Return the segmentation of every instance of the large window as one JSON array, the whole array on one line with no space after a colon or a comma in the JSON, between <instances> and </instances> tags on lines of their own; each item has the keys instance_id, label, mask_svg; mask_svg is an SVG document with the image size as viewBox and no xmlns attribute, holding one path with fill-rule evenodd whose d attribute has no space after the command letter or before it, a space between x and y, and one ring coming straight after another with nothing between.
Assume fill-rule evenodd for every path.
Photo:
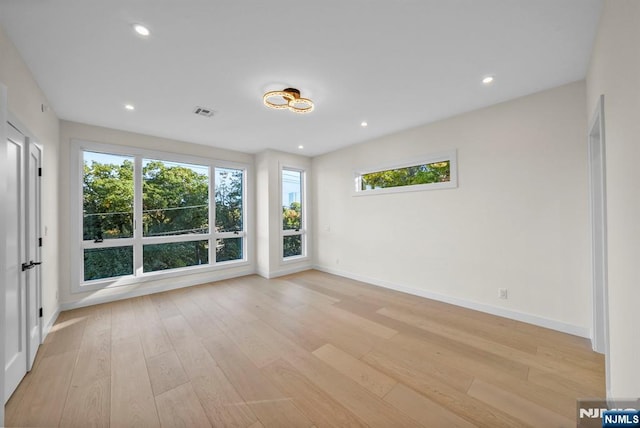
<instances>
[{"instance_id":1,"label":"large window","mask_svg":"<svg viewBox=\"0 0 640 428\"><path fill-rule=\"evenodd\" d=\"M457 187L456 166L456 152L450 152L445 154L430 156L421 160L383 167L356 173L355 182L355 187L356 194L373 194L441 188Z\"/></svg>"},{"instance_id":2,"label":"large window","mask_svg":"<svg viewBox=\"0 0 640 428\"><path fill-rule=\"evenodd\" d=\"M305 227L304 188L304 171L295 169L283 168L281 171L281 185L282 193L281 197L282 213L282 255L284 259L306 256Z\"/></svg>"},{"instance_id":3,"label":"large window","mask_svg":"<svg viewBox=\"0 0 640 428\"><path fill-rule=\"evenodd\" d=\"M121 148L88 144L79 149L81 167L81 221L79 226L82 232L80 274L80 284L102 286L124 278L134 278L169 270L211 267L217 265L246 261L245 204L246 168L241 166L217 165L215 161L195 160L178 155L150 156L139 149L131 149L129 154Z\"/></svg>"}]
</instances>

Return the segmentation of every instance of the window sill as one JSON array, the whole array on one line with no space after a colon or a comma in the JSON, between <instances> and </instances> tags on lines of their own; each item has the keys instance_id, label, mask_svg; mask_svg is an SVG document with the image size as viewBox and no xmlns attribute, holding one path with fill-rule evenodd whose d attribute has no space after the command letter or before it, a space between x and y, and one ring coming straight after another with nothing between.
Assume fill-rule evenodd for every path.
<instances>
[{"instance_id":1,"label":"window sill","mask_svg":"<svg viewBox=\"0 0 640 428\"><path fill-rule=\"evenodd\" d=\"M457 183L453 182L444 182L442 183L434 183L415 185L411 185L376 189L356 191L353 191L353 196L369 196L387 194L401 193L421 191L426 191L448 189L457 188Z\"/></svg>"},{"instance_id":2,"label":"window sill","mask_svg":"<svg viewBox=\"0 0 640 428\"><path fill-rule=\"evenodd\" d=\"M204 265L173 269L162 271L149 272L137 277L133 276L126 276L86 282L81 282L73 288L72 294L82 293L83 292L114 288L173 278L188 275L192 275L227 270L227 269L248 267L252 264L246 260L232 261L220 262L215 265Z\"/></svg>"},{"instance_id":3,"label":"window sill","mask_svg":"<svg viewBox=\"0 0 640 428\"><path fill-rule=\"evenodd\" d=\"M280 264L281 265L286 265L303 262L310 261L310 257L307 255L304 255L300 256L293 256L281 259Z\"/></svg>"}]
</instances>

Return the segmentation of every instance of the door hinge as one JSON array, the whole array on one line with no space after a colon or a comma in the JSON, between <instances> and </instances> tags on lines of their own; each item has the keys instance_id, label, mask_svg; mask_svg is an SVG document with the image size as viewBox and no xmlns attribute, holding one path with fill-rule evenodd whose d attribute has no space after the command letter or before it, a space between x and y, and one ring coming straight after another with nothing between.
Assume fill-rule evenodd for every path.
<instances>
[{"instance_id":1,"label":"door hinge","mask_svg":"<svg viewBox=\"0 0 640 428\"><path fill-rule=\"evenodd\" d=\"M39 308L39 317L42 318L43 316L43 308L41 308L43 307Z\"/></svg>"},{"instance_id":2,"label":"door hinge","mask_svg":"<svg viewBox=\"0 0 640 428\"><path fill-rule=\"evenodd\" d=\"M43 238L39 237L41 238L38 238L38 246L41 247L43 246Z\"/></svg>"},{"instance_id":3,"label":"door hinge","mask_svg":"<svg viewBox=\"0 0 640 428\"><path fill-rule=\"evenodd\" d=\"M38 176L41 177L42 175L42 168L40 168L42 167L38 168Z\"/></svg>"}]
</instances>

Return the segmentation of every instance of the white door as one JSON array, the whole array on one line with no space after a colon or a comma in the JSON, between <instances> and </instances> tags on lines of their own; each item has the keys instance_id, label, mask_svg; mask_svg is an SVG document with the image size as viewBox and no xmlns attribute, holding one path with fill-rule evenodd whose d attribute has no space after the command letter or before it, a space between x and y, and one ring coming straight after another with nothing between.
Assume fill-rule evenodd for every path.
<instances>
[{"instance_id":1,"label":"white door","mask_svg":"<svg viewBox=\"0 0 640 428\"><path fill-rule=\"evenodd\" d=\"M40 179L41 151L39 147L17 129L9 123L7 127L7 139L6 146L8 163L7 180L7 194L3 199L7 212L7 232L6 247L7 267L5 312L6 320L5 349L5 400L8 400L26 373L32 366L41 340L42 320L40 316L41 287L40 258Z\"/></svg>"},{"instance_id":2,"label":"white door","mask_svg":"<svg viewBox=\"0 0 640 428\"><path fill-rule=\"evenodd\" d=\"M26 234L25 225L25 215L24 156L26 144L26 137L8 124L6 145L7 155L7 193L3 199L6 207L6 273L7 277L5 284L6 299L5 362L5 401L9 398L27 371L26 330L26 299L25 276L22 270L22 264L26 258L26 250L24 244Z\"/></svg>"},{"instance_id":3,"label":"white door","mask_svg":"<svg viewBox=\"0 0 640 428\"><path fill-rule=\"evenodd\" d=\"M27 370L31 370L38 348L41 342L42 320L40 311L41 305L40 285L41 279L41 269L39 264L41 260L40 198L41 150L36 144L28 140L28 147L27 190L27 206L26 245L27 257L25 261L32 267L25 271L26 275L27 323L26 321L28 359L27 360Z\"/></svg>"}]
</instances>

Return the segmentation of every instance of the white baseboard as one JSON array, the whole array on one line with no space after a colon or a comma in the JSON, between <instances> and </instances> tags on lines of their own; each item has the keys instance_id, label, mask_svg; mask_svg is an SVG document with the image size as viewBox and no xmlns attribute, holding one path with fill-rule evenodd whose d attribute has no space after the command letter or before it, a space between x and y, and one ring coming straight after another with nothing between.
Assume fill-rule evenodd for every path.
<instances>
[{"instance_id":1,"label":"white baseboard","mask_svg":"<svg viewBox=\"0 0 640 428\"><path fill-rule=\"evenodd\" d=\"M47 336L51 330L51 329L55 323L61 311L61 310L60 306L58 306L48 321L43 327L42 334L42 342L40 343L44 343L44 341Z\"/></svg>"},{"instance_id":2,"label":"white baseboard","mask_svg":"<svg viewBox=\"0 0 640 428\"><path fill-rule=\"evenodd\" d=\"M255 270L253 268L242 271L224 274L217 273L215 277L210 280L199 278L192 278L186 277L177 281L173 281L169 284L163 284L134 289L112 294L99 296L91 296L74 301L61 303L61 310L69 310L83 307L111 302L136 297L168 291L176 289L225 280L255 274Z\"/></svg>"},{"instance_id":3,"label":"white baseboard","mask_svg":"<svg viewBox=\"0 0 640 428\"><path fill-rule=\"evenodd\" d=\"M266 279L271 279L287 275L309 270L314 269L314 267L310 265L305 265L303 266L298 266L285 269L281 269L276 271L266 271L262 269L258 269L256 273L262 277Z\"/></svg>"},{"instance_id":4,"label":"white baseboard","mask_svg":"<svg viewBox=\"0 0 640 428\"><path fill-rule=\"evenodd\" d=\"M257 268L256 270L256 274L266 279L268 279L270 278L269 274L270 275L268 270Z\"/></svg>"},{"instance_id":5,"label":"white baseboard","mask_svg":"<svg viewBox=\"0 0 640 428\"><path fill-rule=\"evenodd\" d=\"M315 265L313 268L320 271L344 277L389 289L406 293L471 309L535 325L586 338L590 338L590 329L530 314L485 304L446 295L412 287L396 284L386 281L367 277L318 265Z\"/></svg>"}]
</instances>

